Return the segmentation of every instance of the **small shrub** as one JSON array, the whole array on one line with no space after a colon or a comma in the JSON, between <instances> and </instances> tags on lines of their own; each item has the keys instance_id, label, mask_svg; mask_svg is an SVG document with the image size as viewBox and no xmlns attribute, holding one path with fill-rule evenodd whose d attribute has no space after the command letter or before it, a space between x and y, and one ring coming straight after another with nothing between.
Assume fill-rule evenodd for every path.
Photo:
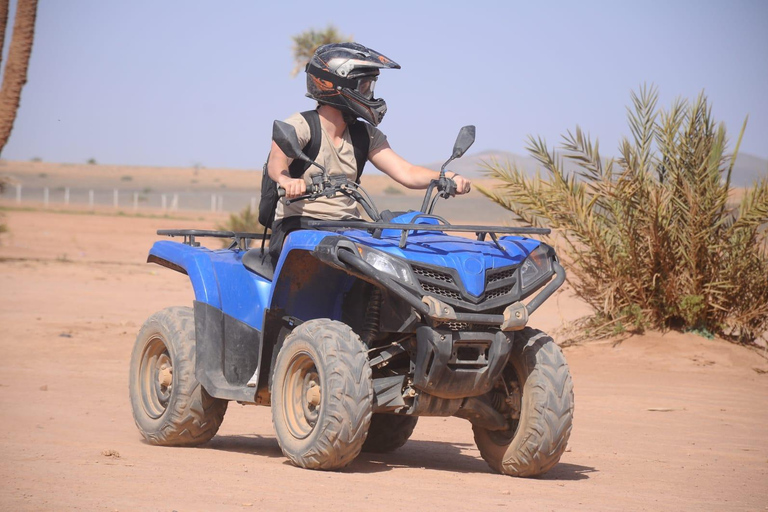
<instances>
[{"instance_id":1,"label":"small shrub","mask_svg":"<svg viewBox=\"0 0 768 512\"><path fill-rule=\"evenodd\" d=\"M384 194L391 195L403 195L403 190L393 185L389 185L383 190Z\"/></svg>"},{"instance_id":2,"label":"small shrub","mask_svg":"<svg viewBox=\"0 0 768 512\"><path fill-rule=\"evenodd\" d=\"M225 223L217 225L217 230L238 232L257 233L263 233L263 228L258 221L258 211L252 211L250 205L236 214L230 214L228 219Z\"/></svg>"},{"instance_id":3,"label":"small shrub","mask_svg":"<svg viewBox=\"0 0 768 512\"><path fill-rule=\"evenodd\" d=\"M87 164L92 165L96 165L97 163L97 161L93 158L91 158L87 160Z\"/></svg>"},{"instance_id":4,"label":"small shrub","mask_svg":"<svg viewBox=\"0 0 768 512\"><path fill-rule=\"evenodd\" d=\"M480 191L530 225L554 227L576 293L596 310L596 318L643 327L675 328L735 336L743 341L753 340L768 329L768 248L765 225L768 221L768 176L746 190L739 205L729 203L731 175L746 121L731 155L726 152L726 128L713 120L707 98L702 94L693 102L675 101L668 110L656 108L658 96L655 88L643 88L639 95L633 94L629 120L632 139L624 138L620 145L620 158L605 162L600 156L597 145L578 128L564 136L562 152L550 151L543 139L530 137L528 150L544 168L546 175L530 178L513 164L486 163L487 174L504 182L502 187ZM564 172L564 159L579 166L575 173Z\"/></svg>"},{"instance_id":5,"label":"small shrub","mask_svg":"<svg viewBox=\"0 0 768 512\"><path fill-rule=\"evenodd\" d=\"M121 181L125 182L129 182L133 180L133 177L130 175L125 175L121 177Z\"/></svg>"},{"instance_id":6,"label":"small shrub","mask_svg":"<svg viewBox=\"0 0 768 512\"><path fill-rule=\"evenodd\" d=\"M38 177L44 179L48 177L48 174L46 173L40 173L39 172Z\"/></svg>"},{"instance_id":7,"label":"small shrub","mask_svg":"<svg viewBox=\"0 0 768 512\"><path fill-rule=\"evenodd\" d=\"M38 157L34 157L29 160L32 162L33 162L37 163L42 162L42 158Z\"/></svg>"}]
</instances>

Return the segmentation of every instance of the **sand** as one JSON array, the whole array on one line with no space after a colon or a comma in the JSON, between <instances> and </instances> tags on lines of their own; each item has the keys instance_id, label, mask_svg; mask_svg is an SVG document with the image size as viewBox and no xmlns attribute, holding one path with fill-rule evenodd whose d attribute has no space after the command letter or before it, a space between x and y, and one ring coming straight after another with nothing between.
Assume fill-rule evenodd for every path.
<instances>
[{"instance_id":1,"label":"sand","mask_svg":"<svg viewBox=\"0 0 768 512\"><path fill-rule=\"evenodd\" d=\"M362 455L344 471L332 473L297 469L286 462L274 438L269 408L231 404L218 435L202 448L159 448L145 443L134 425L128 400L128 365L132 346L142 322L153 312L172 305L190 305L194 297L186 276L145 262L157 229L185 227L211 229L221 217L194 215L178 218L140 218L118 215L5 210L10 233L0 235L0 419L0 509L9 510L429 510L768 510L768 362L752 349L689 334L649 333L620 342L593 342L564 349L575 383L575 422L568 449L557 466L541 479L516 479L491 473L474 445L469 422L456 418L422 418L409 442L391 455ZM550 331L590 310L566 289L533 314L530 324Z\"/></svg>"}]
</instances>

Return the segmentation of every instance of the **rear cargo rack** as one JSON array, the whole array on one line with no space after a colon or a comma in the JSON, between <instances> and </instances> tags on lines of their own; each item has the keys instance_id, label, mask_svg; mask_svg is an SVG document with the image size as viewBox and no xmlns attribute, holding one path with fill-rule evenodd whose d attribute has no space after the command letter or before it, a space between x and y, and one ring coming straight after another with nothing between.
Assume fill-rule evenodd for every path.
<instances>
[{"instance_id":1,"label":"rear cargo rack","mask_svg":"<svg viewBox=\"0 0 768 512\"><path fill-rule=\"evenodd\" d=\"M224 231L185 229L162 229L157 231L157 235L173 237L184 237L183 244L195 247L199 247L200 243L196 241L196 237L225 238L233 239L229 249L248 250L250 240L264 237L264 234L259 233ZM268 240L270 235L265 235Z\"/></svg>"}]
</instances>

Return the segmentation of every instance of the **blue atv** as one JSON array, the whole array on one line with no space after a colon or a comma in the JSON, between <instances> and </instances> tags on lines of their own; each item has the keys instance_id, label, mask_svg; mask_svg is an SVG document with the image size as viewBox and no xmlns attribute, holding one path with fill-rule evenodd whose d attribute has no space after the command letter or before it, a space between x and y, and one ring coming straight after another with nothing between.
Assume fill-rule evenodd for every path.
<instances>
[{"instance_id":1,"label":"blue atv","mask_svg":"<svg viewBox=\"0 0 768 512\"><path fill-rule=\"evenodd\" d=\"M147 260L188 275L195 293L194 307L172 307L151 315L138 335L130 366L130 396L135 423L151 444L195 446L209 441L219 429L229 401L270 406L277 439L285 456L297 467L335 471L348 465L362 452L388 452L405 445L420 416L455 416L469 420L481 455L496 472L522 477L541 475L559 462L572 429L573 401L572 380L562 352L548 335L527 326L530 315L564 283L565 274L552 247L521 235L548 234L546 229L451 225L433 212L437 199L453 196L455 184L443 174L447 163L463 155L474 141L474 127L462 127L451 157L428 189L420 211L380 212L361 186L320 168L302 201L342 194L357 199L372 221L312 221L312 229L293 232L286 238L280 258L274 268L263 247L248 248L262 234L188 230L160 230L157 234L183 238L182 242L159 240L151 249ZM288 157L306 160L292 127L276 120L272 137ZM202 248L198 240L207 237L230 238L229 249Z\"/></svg>"}]
</instances>

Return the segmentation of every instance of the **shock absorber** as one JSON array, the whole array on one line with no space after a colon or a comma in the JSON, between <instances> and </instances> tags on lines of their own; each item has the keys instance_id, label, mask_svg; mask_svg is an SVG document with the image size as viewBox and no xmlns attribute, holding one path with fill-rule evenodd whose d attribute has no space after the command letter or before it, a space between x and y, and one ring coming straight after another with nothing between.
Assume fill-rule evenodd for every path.
<instances>
[{"instance_id":1,"label":"shock absorber","mask_svg":"<svg viewBox=\"0 0 768 512\"><path fill-rule=\"evenodd\" d=\"M361 338L364 343L369 346L379 333L379 329L382 303L382 295L380 287L373 286L368 302L365 320L362 329Z\"/></svg>"}]
</instances>

